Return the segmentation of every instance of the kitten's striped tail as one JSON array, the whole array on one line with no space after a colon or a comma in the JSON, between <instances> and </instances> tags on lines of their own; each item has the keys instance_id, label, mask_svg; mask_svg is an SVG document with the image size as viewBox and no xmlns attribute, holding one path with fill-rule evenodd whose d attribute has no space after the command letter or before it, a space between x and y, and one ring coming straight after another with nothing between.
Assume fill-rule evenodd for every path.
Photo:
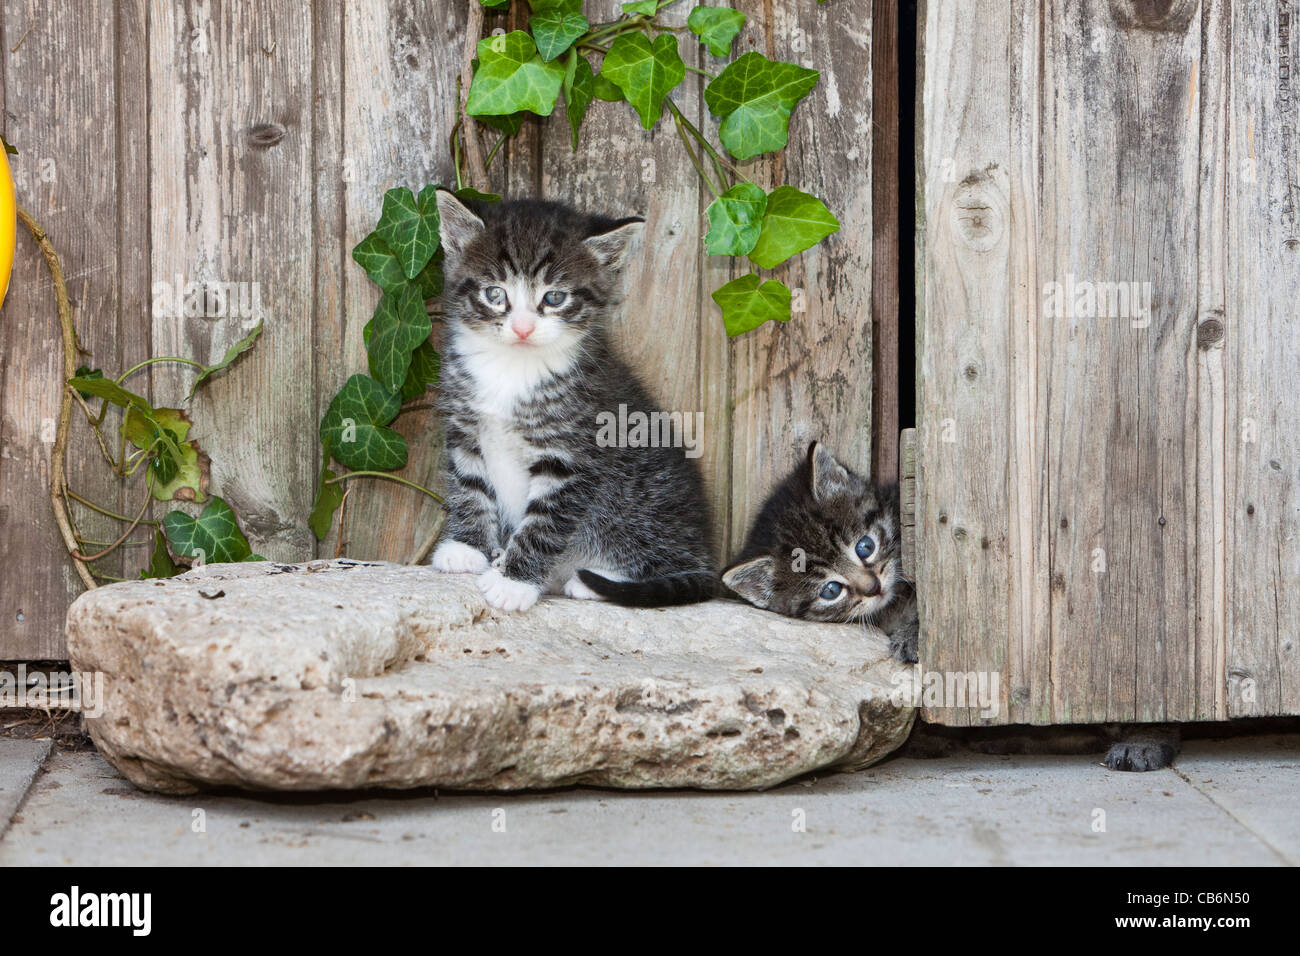
<instances>
[{"instance_id":1,"label":"kitten's striped tail","mask_svg":"<svg viewBox=\"0 0 1300 956\"><path fill-rule=\"evenodd\" d=\"M613 581L591 571L583 569L577 572L579 579L593 591L615 604L634 607L658 607L696 603L707 600L715 594L715 576L710 572L692 572L643 581Z\"/></svg>"}]
</instances>

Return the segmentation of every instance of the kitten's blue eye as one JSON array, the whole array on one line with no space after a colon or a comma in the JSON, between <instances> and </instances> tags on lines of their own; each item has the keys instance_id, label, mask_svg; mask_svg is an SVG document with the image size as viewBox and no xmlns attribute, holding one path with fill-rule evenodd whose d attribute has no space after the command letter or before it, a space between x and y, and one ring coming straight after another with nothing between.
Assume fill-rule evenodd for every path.
<instances>
[{"instance_id":1,"label":"kitten's blue eye","mask_svg":"<svg viewBox=\"0 0 1300 956\"><path fill-rule=\"evenodd\" d=\"M550 290L544 294L543 301L547 306L557 307L563 304L567 300L568 294L561 290Z\"/></svg>"},{"instance_id":2,"label":"kitten's blue eye","mask_svg":"<svg viewBox=\"0 0 1300 956\"><path fill-rule=\"evenodd\" d=\"M820 597L825 600L831 601L839 597L843 590L843 586L840 582L830 581L821 589Z\"/></svg>"},{"instance_id":3,"label":"kitten's blue eye","mask_svg":"<svg viewBox=\"0 0 1300 956\"><path fill-rule=\"evenodd\" d=\"M855 549L858 556L864 561L869 559L876 550L876 544L871 536L864 536L857 544Z\"/></svg>"},{"instance_id":4,"label":"kitten's blue eye","mask_svg":"<svg viewBox=\"0 0 1300 956\"><path fill-rule=\"evenodd\" d=\"M505 302L506 298L506 292L501 286L489 286L484 289L484 295L487 301L494 305L499 305Z\"/></svg>"}]
</instances>

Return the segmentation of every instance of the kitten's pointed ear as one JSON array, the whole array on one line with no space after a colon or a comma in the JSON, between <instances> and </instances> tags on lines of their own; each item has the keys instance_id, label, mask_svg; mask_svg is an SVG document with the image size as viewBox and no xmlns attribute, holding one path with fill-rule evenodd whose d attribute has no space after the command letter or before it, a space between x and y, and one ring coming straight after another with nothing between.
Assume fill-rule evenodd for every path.
<instances>
[{"instance_id":1,"label":"kitten's pointed ear","mask_svg":"<svg viewBox=\"0 0 1300 956\"><path fill-rule=\"evenodd\" d=\"M849 472L821 442L814 442L810 446L808 460L810 487L814 497L819 500L825 500L851 490Z\"/></svg>"},{"instance_id":2,"label":"kitten's pointed ear","mask_svg":"<svg viewBox=\"0 0 1300 956\"><path fill-rule=\"evenodd\" d=\"M775 584L775 562L771 556L762 556L731 567L723 573L722 580L725 585L748 602L760 608L769 608Z\"/></svg>"},{"instance_id":3,"label":"kitten's pointed ear","mask_svg":"<svg viewBox=\"0 0 1300 956\"><path fill-rule=\"evenodd\" d=\"M442 246L448 260L458 260L469 245L485 228L483 221L466 206L449 190L440 189L435 193L440 219L440 233Z\"/></svg>"},{"instance_id":4,"label":"kitten's pointed ear","mask_svg":"<svg viewBox=\"0 0 1300 956\"><path fill-rule=\"evenodd\" d=\"M621 268L626 259L627 253L634 240L644 233L644 220L639 218L631 218L620 221L607 231L587 238L584 243L602 265L615 269Z\"/></svg>"}]
</instances>

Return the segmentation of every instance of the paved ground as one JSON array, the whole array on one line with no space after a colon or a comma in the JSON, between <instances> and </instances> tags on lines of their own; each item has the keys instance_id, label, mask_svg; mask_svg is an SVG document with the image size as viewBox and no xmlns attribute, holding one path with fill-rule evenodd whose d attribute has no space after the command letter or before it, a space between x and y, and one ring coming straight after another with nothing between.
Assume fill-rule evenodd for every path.
<instances>
[{"instance_id":1,"label":"paved ground","mask_svg":"<svg viewBox=\"0 0 1300 956\"><path fill-rule=\"evenodd\" d=\"M1107 772L1093 757L964 755L938 759L894 759L857 775L831 775L754 794L675 792L630 793L584 789L512 795L436 795L432 793L256 798L240 794L164 798L138 791L93 752L49 751L48 741L0 741L0 865L47 864L591 864L1273 864L1300 864L1300 735L1189 742L1175 769L1140 775Z\"/></svg>"}]
</instances>

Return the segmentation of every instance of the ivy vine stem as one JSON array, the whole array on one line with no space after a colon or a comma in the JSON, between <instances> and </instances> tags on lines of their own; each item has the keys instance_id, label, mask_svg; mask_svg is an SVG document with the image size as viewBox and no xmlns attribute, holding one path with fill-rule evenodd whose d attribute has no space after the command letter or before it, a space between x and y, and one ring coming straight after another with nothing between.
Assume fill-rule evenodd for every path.
<instances>
[{"instance_id":1,"label":"ivy vine stem","mask_svg":"<svg viewBox=\"0 0 1300 956\"><path fill-rule=\"evenodd\" d=\"M77 534L68 512L63 493L67 485L64 466L72 406L71 387L66 382L75 376L77 339L72 319L72 311L60 262L56 252L46 233L23 206L16 205L17 215L40 248L50 272L55 291L57 312L61 332L64 366L62 397L59 416L51 458L50 501L65 547L73 559L74 566L79 576L89 590L99 587L86 564L75 556L78 549Z\"/></svg>"},{"instance_id":2,"label":"ivy vine stem","mask_svg":"<svg viewBox=\"0 0 1300 956\"><path fill-rule=\"evenodd\" d=\"M698 174L715 198L719 196L719 191L706 173L702 164L697 154L691 145L679 111L674 111L675 125L684 148ZM725 181L722 186L725 190Z\"/></svg>"},{"instance_id":3,"label":"ivy vine stem","mask_svg":"<svg viewBox=\"0 0 1300 956\"><path fill-rule=\"evenodd\" d=\"M336 484L354 478L365 477L390 480L421 492L437 501L441 504L445 504L444 499L434 492L416 483L387 472L366 470L348 472L325 480L325 484Z\"/></svg>"},{"instance_id":4,"label":"ivy vine stem","mask_svg":"<svg viewBox=\"0 0 1300 956\"><path fill-rule=\"evenodd\" d=\"M590 30L581 40L588 42L604 37L616 35L627 32L635 32L643 30L646 25L651 25L651 21L643 15L635 15L630 17L624 17L600 29Z\"/></svg>"},{"instance_id":5,"label":"ivy vine stem","mask_svg":"<svg viewBox=\"0 0 1300 956\"><path fill-rule=\"evenodd\" d=\"M125 522L132 522L132 518L117 513L103 507L83 497L65 485L64 490L66 495L86 507L106 517ZM144 519L138 522L143 525L157 526L160 522L149 519Z\"/></svg>"},{"instance_id":6,"label":"ivy vine stem","mask_svg":"<svg viewBox=\"0 0 1300 956\"><path fill-rule=\"evenodd\" d=\"M723 190L727 188L727 170L739 181L749 182L748 178L731 164L725 161L704 135L682 112L669 96L664 102L679 125L679 131L682 126L696 141L712 162ZM708 182L702 171L701 176ZM714 191L715 197L718 191Z\"/></svg>"},{"instance_id":7,"label":"ivy vine stem","mask_svg":"<svg viewBox=\"0 0 1300 956\"><path fill-rule=\"evenodd\" d=\"M122 473L119 464L114 460L109 451L101 427L109 403L105 399L98 418L92 415L90 408L77 391L73 390L73 397L82 409L86 417L87 422L95 436L102 453L111 470L120 477Z\"/></svg>"},{"instance_id":8,"label":"ivy vine stem","mask_svg":"<svg viewBox=\"0 0 1300 956\"><path fill-rule=\"evenodd\" d=\"M491 148L484 160L484 164L485 170L489 167L500 149L511 136L507 133L502 135Z\"/></svg>"},{"instance_id":9,"label":"ivy vine stem","mask_svg":"<svg viewBox=\"0 0 1300 956\"><path fill-rule=\"evenodd\" d=\"M104 581L111 583L119 583L127 581L132 579L124 578L106 574L92 568L91 573L96 577Z\"/></svg>"},{"instance_id":10,"label":"ivy vine stem","mask_svg":"<svg viewBox=\"0 0 1300 956\"><path fill-rule=\"evenodd\" d=\"M118 539L103 550L93 555L82 554L79 550L73 554L73 558L86 562L97 560L107 556L123 544L130 535L141 523L147 510L153 495L153 489L152 474L146 473L146 491L144 500L138 513Z\"/></svg>"},{"instance_id":11,"label":"ivy vine stem","mask_svg":"<svg viewBox=\"0 0 1300 956\"><path fill-rule=\"evenodd\" d=\"M150 365L160 363L177 363L187 365L202 370L206 367L201 363L188 358L173 356L163 356L144 360L129 369L115 380L119 385L138 371Z\"/></svg>"}]
</instances>

